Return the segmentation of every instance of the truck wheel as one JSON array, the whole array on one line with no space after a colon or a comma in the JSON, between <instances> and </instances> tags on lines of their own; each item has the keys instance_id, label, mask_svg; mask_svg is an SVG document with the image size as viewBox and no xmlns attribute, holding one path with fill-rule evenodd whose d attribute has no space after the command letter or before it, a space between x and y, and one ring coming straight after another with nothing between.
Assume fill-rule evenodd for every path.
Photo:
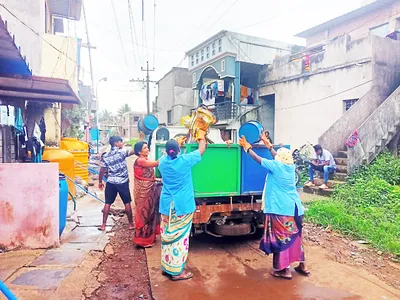
<instances>
[{"instance_id":1,"label":"truck wheel","mask_svg":"<svg viewBox=\"0 0 400 300\"><path fill-rule=\"evenodd\" d=\"M249 223L242 223L238 224L235 224L231 225L227 224L219 225L215 224L214 229L215 233L219 235L226 236L237 236L246 235L250 233L251 231L251 224Z\"/></svg>"},{"instance_id":2,"label":"truck wheel","mask_svg":"<svg viewBox=\"0 0 400 300\"><path fill-rule=\"evenodd\" d=\"M253 238L258 240L262 238L264 234L264 228L257 228L255 234L254 232Z\"/></svg>"}]
</instances>

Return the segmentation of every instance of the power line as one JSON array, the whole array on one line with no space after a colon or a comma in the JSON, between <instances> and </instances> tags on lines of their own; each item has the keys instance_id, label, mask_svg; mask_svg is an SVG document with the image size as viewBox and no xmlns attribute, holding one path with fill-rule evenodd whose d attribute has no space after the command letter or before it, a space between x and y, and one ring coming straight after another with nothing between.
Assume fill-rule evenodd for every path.
<instances>
[{"instance_id":1,"label":"power line","mask_svg":"<svg viewBox=\"0 0 400 300\"><path fill-rule=\"evenodd\" d=\"M213 24L206 29L206 31L210 30L213 26L219 22L221 18L227 14L239 0L235 0L223 13Z\"/></svg>"},{"instance_id":2,"label":"power line","mask_svg":"<svg viewBox=\"0 0 400 300\"><path fill-rule=\"evenodd\" d=\"M0 3L1 8L2 7L12 16L19 22L26 27L42 40L52 48L58 52L62 54L68 59L77 65L80 65L75 60L71 58L65 53L59 49L49 42L33 29L23 21L11 11L3 4ZM83 71L87 73L88 74L90 74L90 72L84 68L82 67L81 67Z\"/></svg>"},{"instance_id":3,"label":"power line","mask_svg":"<svg viewBox=\"0 0 400 300\"><path fill-rule=\"evenodd\" d=\"M136 48L134 44L134 37L137 42L136 38L137 38L134 20L132 11L131 4L130 0L128 0L128 9L129 15L130 27L131 41L133 49L134 65L135 69L137 66L136 52L135 50ZM138 51L139 57L139 64L141 64L140 51Z\"/></svg>"},{"instance_id":4,"label":"power line","mask_svg":"<svg viewBox=\"0 0 400 300\"><path fill-rule=\"evenodd\" d=\"M154 18L153 16L154 20L152 21L154 21L153 28L153 46L155 49L156 43L156 0L154 0ZM153 66L155 69L155 61L156 59L155 52L153 49Z\"/></svg>"},{"instance_id":5,"label":"power line","mask_svg":"<svg viewBox=\"0 0 400 300\"><path fill-rule=\"evenodd\" d=\"M203 28L203 25L205 25L209 18L215 14L220 6L227 0L222 0L217 7L213 9L211 14L209 14L201 24L195 29L194 34L190 35L188 39L178 48L181 49L186 45L186 44L194 35L199 29Z\"/></svg>"},{"instance_id":6,"label":"power line","mask_svg":"<svg viewBox=\"0 0 400 300\"><path fill-rule=\"evenodd\" d=\"M240 0L235 0L217 19L213 24L206 29L206 31L207 31L213 27L224 15L230 11L230 9ZM208 16L196 30L196 31L201 28L202 28L202 26L208 18L212 16L217 10L226 0L222 0L222 1L213 11L213 13ZM190 36L181 46L179 49L182 49L185 44L191 39L196 32ZM182 65L187 56L185 52L185 55L180 62L179 61L178 67Z\"/></svg>"},{"instance_id":7,"label":"power line","mask_svg":"<svg viewBox=\"0 0 400 300\"><path fill-rule=\"evenodd\" d=\"M268 18L245 26L232 29L234 31L251 27L267 22L274 19L282 16L288 13L288 11L286 11ZM304 3L293 8L292 9L291 11L293 11L304 6ZM309 3L310 4L316 1L314 0L310 1L308 1Z\"/></svg>"},{"instance_id":8,"label":"power line","mask_svg":"<svg viewBox=\"0 0 400 300\"><path fill-rule=\"evenodd\" d=\"M114 2L115 1L111 0L112 7L113 9L114 17L116 24L117 29L120 40L121 45L124 56L124 58L127 65L128 63L124 47L123 42L121 36L121 34L118 22L115 8L114 3Z\"/></svg>"},{"instance_id":9,"label":"power line","mask_svg":"<svg viewBox=\"0 0 400 300\"><path fill-rule=\"evenodd\" d=\"M350 88L339 92L326 97L321 98L310 102L300 104L287 107L283 108L275 109L276 111L280 110L284 110L305 106L331 98L335 96L339 95L357 88L362 86L373 81L372 79L355 86L354 86Z\"/></svg>"}]
</instances>

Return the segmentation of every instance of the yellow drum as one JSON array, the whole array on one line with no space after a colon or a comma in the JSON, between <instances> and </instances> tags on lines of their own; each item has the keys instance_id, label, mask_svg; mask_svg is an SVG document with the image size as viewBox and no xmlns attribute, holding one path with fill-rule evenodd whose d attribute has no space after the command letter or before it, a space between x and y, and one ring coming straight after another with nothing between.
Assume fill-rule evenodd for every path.
<instances>
[{"instance_id":1,"label":"yellow drum","mask_svg":"<svg viewBox=\"0 0 400 300\"><path fill-rule=\"evenodd\" d=\"M89 160L89 148L87 143L79 140L75 138L61 138L60 148L71 153L74 157L75 163L74 162L75 170L75 176L78 177L78 176L88 184L89 176L88 168Z\"/></svg>"},{"instance_id":2,"label":"yellow drum","mask_svg":"<svg viewBox=\"0 0 400 300\"><path fill-rule=\"evenodd\" d=\"M42 158L44 160L55 163L58 163L59 167L59 171L67 176L73 180L75 180L74 159L73 155L67 151L62 150L56 147L45 147L45 149ZM67 179L68 187L68 191L73 195L75 195L75 185L71 181ZM70 195L69 198L70 200Z\"/></svg>"}]
</instances>

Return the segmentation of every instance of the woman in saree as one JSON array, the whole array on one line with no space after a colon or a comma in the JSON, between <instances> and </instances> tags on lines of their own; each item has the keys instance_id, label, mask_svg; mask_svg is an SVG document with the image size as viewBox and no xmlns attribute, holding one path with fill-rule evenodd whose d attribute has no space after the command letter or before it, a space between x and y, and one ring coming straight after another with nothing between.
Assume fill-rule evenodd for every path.
<instances>
[{"instance_id":1,"label":"woman in saree","mask_svg":"<svg viewBox=\"0 0 400 300\"><path fill-rule=\"evenodd\" d=\"M180 154L180 148L187 137L180 138L179 141L173 140L167 141L166 148L167 155L160 159L159 169L162 176L163 186L160 201L161 225L161 239L162 243L161 260L161 266L163 275L168 275L174 281L191 279L193 277L192 273L184 270L185 268L189 247L189 240L192 224L193 214L196 207L194 197L191 168L201 161L201 157L205 151L206 147L205 138L205 131L200 130L197 135L199 146L197 150L187 154Z\"/></svg>"},{"instance_id":2,"label":"woman in saree","mask_svg":"<svg viewBox=\"0 0 400 300\"><path fill-rule=\"evenodd\" d=\"M154 167L158 167L159 161L152 161L148 159L149 149L146 142L137 142L134 147L134 152L138 157L134 163L134 193L135 211L134 215L135 219L135 231L134 242L137 246L146 248L154 245L156 237L160 232L160 217L158 211L158 206L161 188L157 183L154 173Z\"/></svg>"},{"instance_id":3,"label":"woman in saree","mask_svg":"<svg viewBox=\"0 0 400 300\"><path fill-rule=\"evenodd\" d=\"M267 170L267 175L263 195L263 208L266 216L265 223L265 232L263 238L260 243L260 249L268 255L273 253L273 269L271 273L272 276L285 279L291 279L290 264L297 262L300 264L293 269L302 275L309 276L310 272L306 269L304 251L302 243L302 229L304 210L295 185L295 167L290 150L282 148L275 152L271 143L263 132L260 138L269 150L274 158L274 160L270 160L260 157L252 150L252 146L247 142L244 136L238 142L243 148L253 159Z\"/></svg>"}]
</instances>

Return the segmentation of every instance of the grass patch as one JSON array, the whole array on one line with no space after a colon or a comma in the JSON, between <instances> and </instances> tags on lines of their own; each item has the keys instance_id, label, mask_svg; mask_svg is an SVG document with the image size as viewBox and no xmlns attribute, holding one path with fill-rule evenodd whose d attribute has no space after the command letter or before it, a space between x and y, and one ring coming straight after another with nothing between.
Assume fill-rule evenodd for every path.
<instances>
[{"instance_id":1,"label":"grass patch","mask_svg":"<svg viewBox=\"0 0 400 300\"><path fill-rule=\"evenodd\" d=\"M364 167L349 178L347 183L336 188L332 198L328 200L315 201L307 205L309 209L305 217L310 221L317 224L328 226L345 234L355 238L368 240L373 246L381 250L395 254L400 256L400 186L400 159L393 158L390 153L384 153L378 157L376 161L368 167Z\"/></svg>"}]
</instances>

